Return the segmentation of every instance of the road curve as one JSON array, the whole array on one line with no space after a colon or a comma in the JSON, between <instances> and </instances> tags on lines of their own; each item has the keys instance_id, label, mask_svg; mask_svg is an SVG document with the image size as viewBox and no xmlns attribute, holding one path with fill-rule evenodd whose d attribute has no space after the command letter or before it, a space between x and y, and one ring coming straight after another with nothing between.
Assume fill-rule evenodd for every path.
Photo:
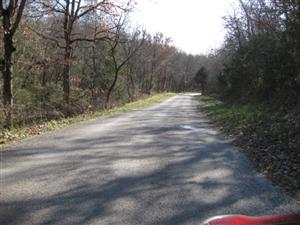
<instances>
[{"instance_id":1,"label":"road curve","mask_svg":"<svg viewBox=\"0 0 300 225\"><path fill-rule=\"evenodd\" d=\"M132 225L179 225L187 224L194 225L211 216L222 214L240 214L255 215L296 212L300 209L299 205L279 188L274 186L264 177L256 173L252 165L245 156L223 138L197 109L197 103L191 95L183 95L173 97L163 102L144 109L136 110L117 116L80 123L70 127L36 137L19 144L13 145L1 152L0 225L58 225L113 225L117 224Z\"/></svg>"}]
</instances>

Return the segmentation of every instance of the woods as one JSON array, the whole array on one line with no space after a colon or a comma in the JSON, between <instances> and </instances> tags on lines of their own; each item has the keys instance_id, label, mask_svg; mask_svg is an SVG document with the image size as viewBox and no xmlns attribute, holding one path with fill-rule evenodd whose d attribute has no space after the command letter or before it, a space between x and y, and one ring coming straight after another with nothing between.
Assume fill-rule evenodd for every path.
<instances>
[{"instance_id":1,"label":"woods","mask_svg":"<svg viewBox=\"0 0 300 225\"><path fill-rule=\"evenodd\" d=\"M129 18L136 3L132 1L79 1L75 0L27 1L7 1L0 6L2 24L1 29L2 40L0 48L3 54L1 60L2 81L0 86L3 96L0 103L2 109L0 115L1 127L8 128L38 121L75 115L89 111L95 111L125 103L151 93L169 91L179 92L190 91L198 91L216 94L229 101L262 104L285 109L293 109L299 107L300 83L299 73L300 67L300 43L299 39L300 21L299 1L265 0L239 0L232 13L224 17L225 26L227 33L222 47L204 55L193 55L187 54L173 46L172 40L160 33L150 35L144 28L132 27Z\"/></svg>"},{"instance_id":2,"label":"woods","mask_svg":"<svg viewBox=\"0 0 300 225\"><path fill-rule=\"evenodd\" d=\"M238 5L232 14L225 17L225 21L227 33L226 39L222 48L217 50L214 56L217 60L216 66L218 70L210 74L212 80L217 81L210 87L216 92L220 94L226 99L237 101L252 103L261 103L277 107L282 105L282 108L294 108L299 106L300 83L299 82L299 71L300 47L299 42L300 16L299 1L265 0L240 0Z\"/></svg>"},{"instance_id":3,"label":"woods","mask_svg":"<svg viewBox=\"0 0 300 225\"><path fill-rule=\"evenodd\" d=\"M70 116L120 105L151 93L170 91L182 91L189 90L195 74L206 57L189 55L172 46L172 40L160 33L151 35L142 28L132 28L128 17L134 8L135 2L131 1L94 1L68 0L60 1L52 0L26 1L21 1L8 1L0 7L2 24L0 32L2 40L0 47L2 54L1 62L2 80L0 89L3 94L1 101L0 123L2 128L8 128Z\"/></svg>"},{"instance_id":4,"label":"woods","mask_svg":"<svg viewBox=\"0 0 300 225\"><path fill-rule=\"evenodd\" d=\"M223 46L208 57L208 77L207 90L209 94L218 98L203 98L201 102L205 102L203 108L211 115L211 119L222 128L224 132L234 138L234 142L251 158L258 170L268 175L273 181L281 186L298 198L300 194L300 159L299 155L300 143L300 119L299 115L300 105L300 60L300 1L296 0L287 1L283 0L239 0L238 6L234 9L233 13L225 17L227 35Z\"/></svg>"},{"instance_id":5,"label":"woods","mask_svg":"<svg viewBox=\"0 0 300 225\"><path fill-rule=\"evenodd\" d=\"M25 6L26 0L21 0L21 2L13 1L4 1L6 2L1 1L0 6L0 13L2 21L2 38L4 46L2 52L4 52L1 61L1 69L3 76L3 104L5 121L4 122L4 127L7 128L11 127L12 123L12 110L13 104L12 81L12 56L16 49L15 48L13 42L13 38L17 30L22 17L24 8Z\"/></svg>"}]
</instances>

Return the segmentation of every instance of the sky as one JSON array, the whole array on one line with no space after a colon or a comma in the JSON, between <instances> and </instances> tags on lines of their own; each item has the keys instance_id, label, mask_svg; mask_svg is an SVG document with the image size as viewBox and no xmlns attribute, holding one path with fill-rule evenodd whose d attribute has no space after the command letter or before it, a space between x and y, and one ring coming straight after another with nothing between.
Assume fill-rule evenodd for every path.
<instances>
[{"instance_id":1,"label":"sky","mask_svg":"<svg viewBox=\"0 0 300 225\"><path fill-rule=\"evenodd\" d=\"M232 11L233 4L237 0L157 0L137 0L137 5L135 10L131 16L131 20L134 25L139 25L146 29L151 34L158 32L162 33L167 37L171 37L175 46L187 53L194 54L206 54L212 49L219 47L223 43L225 32L222 17L226 15Z\"/></svg>"}]
</instances>

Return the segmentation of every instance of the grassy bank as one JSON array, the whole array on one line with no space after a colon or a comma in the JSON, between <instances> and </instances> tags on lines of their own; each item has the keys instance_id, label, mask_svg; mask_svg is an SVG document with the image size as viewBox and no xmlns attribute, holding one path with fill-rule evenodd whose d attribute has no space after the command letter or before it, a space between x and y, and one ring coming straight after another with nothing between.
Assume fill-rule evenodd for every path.
<instances>
[{"instance_id":1,"label":"grassy bank","mask_svg":"<svg viewBox=\"0 0 300 225\"><path fill-rule=\"evenodd\" d=\"M201 108L204 109L213 120L215 122L222 126L222 129L228 130L232 134L238 134L243 131L250 125L252 121L256 121L260 120L264 117L264 113L256 108L252 106L248 105L234 105L226 104L212 97L204 96L196 96L201 103Z\"/></svg>"},{"instance_id":2,"label":"grassy bank","mask_svg":"<svg viewBox=\"0 0 300 225\"><path fill-rule=\"evenodd\" d=\"M241 105L227 104L211 97L205 96L198 96L201 110L204 110L212 121L223 131L234 138L234 144L238 145L252 160L259 171L264 173L270 177L273 181L284 188L300 200L300 119L299 112L294 111L286 112L277 111L275 112L263 107L257 107L249 105Z\"/></svg>"},{"instance_id":3,"label":"grassy bank","mask_svg":"<svg viewBox=\"0 0 300 225\"><path fill-rule=\"evenodd\" d=\"M18 141L37 135L60 128L66 127L72 124L101 117L114 115L130 111L131 110L141 108L152 105L152 104L157 103L163 100L176 95L175 93L163 93L161 94L155 95L145 99L143 99L126 104L123 106L101 111L85 113L74 117L63 118L56 120L52 120L41 123L35 124L29 126L21 127L17 127L10 130L0 130L0 145L7 144Z\"/></svg>"}]
</instances>

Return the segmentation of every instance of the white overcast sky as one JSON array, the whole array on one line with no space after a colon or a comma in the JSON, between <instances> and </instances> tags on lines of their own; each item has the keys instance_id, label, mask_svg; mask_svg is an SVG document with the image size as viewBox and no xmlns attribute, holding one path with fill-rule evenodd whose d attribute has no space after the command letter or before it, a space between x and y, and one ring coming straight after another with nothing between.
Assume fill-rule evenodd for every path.
<instances>
[{"instance_id":1,"label":"white overcast sky","mask_svg":"<svg viewBox=\"0 0 300 225\"><path fill-rule=\"evenodd\" d=\"M210 49L215 48L220 46L224 38L224 30L222 17L228 14L233 9L233 4L237 0L156 0L137 0L137 6L131 17L133 24L142 26L150 33L162 32L166 37L171 37L175 46L188 53L194 54L207 53Z\"/></svg>"}]
</instances>

